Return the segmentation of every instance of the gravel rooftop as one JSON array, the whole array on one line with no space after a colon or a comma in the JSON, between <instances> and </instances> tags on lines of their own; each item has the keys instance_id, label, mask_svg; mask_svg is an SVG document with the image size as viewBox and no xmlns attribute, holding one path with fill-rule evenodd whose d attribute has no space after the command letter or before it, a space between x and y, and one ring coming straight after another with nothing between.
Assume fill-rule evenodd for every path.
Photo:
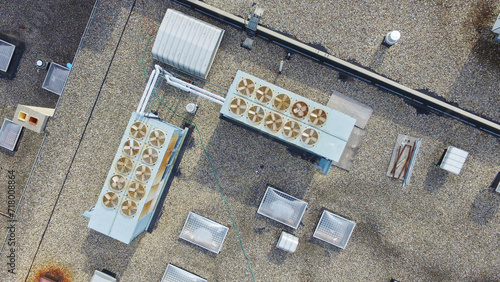
<instances>
[{"instance_id":1,"label":"gravel rooftop","mask_svg":"<svg viewBox=\"0 0 500 282\"><path fill-rule=\"evenodd\" d=\"M457 121L432 114L422 114L392 94L355 79L339 80L337 72L298 55L287 61L282 74L277 76L278 66L286 52L280 47L257 38L252 52L240 47L247 34L169 1L145 1L145 15L158 27L167 8L174 8L223 28L226 32L208 79L212 83L228 88L238 68L326 106L331 92L336 90L373 108L374 112L366 127L366 133L350 172L334 168L325 176L310 163L290 155L284 146L219 119L219 106L165 86L161 93L172 107L182 113L187 102L198 102L200 107L194 118L230 205L257 281L389 281L391 277L403 281L500 281L500 196L488 187L500 169L500 140ZM16 232L16 275L7 272L6 248L2 249L0 275L2 281L33 281L48 270L61 276L61 281L89 281L95 269L106 268L116 273L120 281L159 281L169 262L213 281L250 281L251 277L229 216L205 157L199 138L195 135L183 158L164 205L164 212L152 234L142 233L129 246L87 228L88 220L79 214L95 204L131 113L135 110L146 85L141 60L148 38L144 25L142 0L99 1L54 117L49 121L44 145L17 215ZM500 117L498 88L500 45L493 44L490 29L500 11L500 1L333 1L291 1L268 0L259 3L266 9L262 23L271 28L291 35L304 42L313 43L339 58L360 64L414 89L425 89L464 108L498 121ZM300 227L295 231L255 213L268 183L309 203ZM220 255L213 255L177 238L190 210L230 227ZM424 139L410 183L402 189L400 181L385 176L397 134L406 134ZM357 224L346 249L342 250L313 239L312 234L324 208L352 220ZM44 136L26 131L18 152L12 156L0 154L1 179L6 179L6 170L13 169L19 173L18 191L22 189ZM27 63L37 58L31 52L26 51L17 79L0 84L1 98L18 88L27 98L5 102L1 116L11 118L17 103L53 105L41 97L30 97L34 85L41 85L40 79L21 81L21 73L37 71ZM449 144L467 151L469 156L460 175L449 174L435 165ZM244 15L253 1L207 0L207 3L237 15ZM287 254L275 249L282 229L300 238L297 253ZM380 47L383 36L394 28L402 32L402 40L388 50ZM154 65L149 44L143 64L149 74ZM156 108L167 121L180 126L181 121L170 117L165 106ZM0 8L1 18L20 9L12 4ZM8 30L14 36L34 45L33 38ZM73 58L47 54L51 58L66 62ZM50 20L49 10L41 18Z\"/></svg>"}]
</instances>

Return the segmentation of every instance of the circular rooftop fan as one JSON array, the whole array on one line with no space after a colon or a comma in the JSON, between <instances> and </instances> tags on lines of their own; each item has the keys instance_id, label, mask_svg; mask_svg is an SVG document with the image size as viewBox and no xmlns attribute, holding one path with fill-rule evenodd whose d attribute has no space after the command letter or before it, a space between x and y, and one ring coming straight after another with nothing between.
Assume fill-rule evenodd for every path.
<instances>
[{"instance_id":1,"label":"circular rooftop fan","mask_svg":"<svg viewBox=\"0 0 500 282\"><path fill-rule=\"evenodd\" d=\"M300 126L298 122L292 120L288 120L284 125L282 132L286 137L291 139L295 139L299 136L301 127Z\"/></svg>"},{"instance_id":2,"label":"circular rooftop fan","mask_svg":"<svg viewBox=\"0 0 500 282\"><path fill-rule=\"evenodd\" d=\"M319 138L319 134L316 129L310 128L305 128L301 135L301 139L304 144L312 146L316 144Z\"/></svg>"},{"instance_id":3,"label":"circular rooftop fan","mask_svg":"<svg viewBox=\"0 0 500 282\"><path fill-rule=\"evenodd\" d=\"M256 86L254 81L250 79L246 78L242 78L238 84L237 88L236 90L240 93L246 96L250 96L254 93Z\"/></svg>"},{"instance_id":4,"label":"circular rooftop fan","mask_svg":"<svg viewBox=\"0 0 500 282\"><path fill-rule=\"evenodd\" d=\"M284 111L288 109L291 103L291 100L289 96L285 94L278 94L274 99L273 101L273 105L277 110Z\"/></svg>"},{"instance_id":5,"label":"circular rooftop fan","mask_svg":"<svg viewBox=\"0 0 500 282\"><path fill-rule=\"evenodd\" d=\"M130 131L131 136L138 139L143 139L145 136L147 132L147 126L145 123L141 122L137 121L139 122L136 122L131 126Z\"/></svg>"},{"instance_id":6,"label":"circular rooftop fan","mask_svg":"<svg viewBox=\"0 0 500 282\"><path fill-rule=\"evenodd\" d=\"M135 201L128 199L127 199L122 203L121 208L121 212L126 216L133 216L137 213L138 207L137 203Z\"/></svg>"},{"instance_id":7,"label":"circular rooftop fan","mask_svg":"<svg viewBox=\"0 0 500 282\"><path fill-rule=\"evenodd\" d=\"M148 181L152 174L152 172L150 168L148 166L144 165L139 165L136 170L135 173L135 177L139 180L143 182L144 182Z\"/></svg>"},{"instance_id":8,"label":"circular rooftop fan","mask_svg":"<svg viewBox=\"0 0 500 282\"><path fill-rule=\"evenodd\" d=\"M258 124L261 123L264 118L265 114L265 113L264 109L260 106L256 105L252 105L254 106L250 107L247 113L248 118L254 123Z\"/></svg>"},{"instance_id":9,"label":"circular rooftop fan","mask_svg":"<svg viewBox=\"0 0 500 282\"><path fill-rule=\"evenodd\" d=\"M281 115L277 113L273 112L270 112L266 115L264 123L266 127L272 131L277 132L280 130L283 125L284 121Z\"/></svg>"},{"instance_id":10,"label":"circular rooftop fan","mask_svg":"<svg viewBox=\"0 0 500 282\"><path fill-rule=\"evenodd\" d=\"M102 199L102 202L105 207L110 208L114 208L117 206L119 201L119 197L116 193L112 192L109 192L105 193Z\"/></svg>"},{"instance_id":11,"label":"circular rooftop fan","mask_svg":"<svg viewBox=\"0 0 500 282\"><path fill-rule=\"evenodd\" d=\"M314 125L321 126L326 123L327 119L327 112L322 109L317 108L317 109L312 110L309 116L309 121Z\"/></svg>"},{"instance_id":12,"label":"circular rooftop fan","mask_svg":"<svg viewBox=\"0 0 500 282\"><path fill-rule=\"evenodd\" d=\"M152 131L149 137L149 143L154 146L157 147L162 147L166 140L166 135L162 130L156 129Z\"/></svg>"},{"instance_id":13,"label":"circular rooftop fan","mask_svg":"<svg viewBox=\"0 0 500 282\"><path fill-rule=\"evenodd\" d=\"M244 114L247 108L247 104L246 101L240 98L236 97L234 97L230 102L230 110L233 114L238 115L240 116Z\"/></svg>"},{"instance_id":14,"label":"circular rooftop fan","mask_svg":"<svg viewBox=\"0 0 500 282\"><path fill-rule=\"evenodd\" d=\"M291 111L294 116L298 118L305 118L309 111L308 106L305 102L300 101L296 101L292 106L292 110Z\"/></svg>"},{"instance_id":15,"label":"circular rooftop fan","mask_svg":"<svg viewBox=\"0 0 500 282\"><path fill-rule=\"evenodd\" d=\"M144 196L146 192L146 190L145 185L135 181L132 181L129 186L127 192L129 197L134 198L132 199L138 200L140 201Z\"/></svg>"},{"instance_id":16,"label":"circular rooftop fan","mask_svg":"<svg viewBox=\"0 0 500 282\"><path fill-rule=\"evenodd\" d=\"M116 168L118 172L125 174L127 174L131 172L133 168L134 164L134 163L130 158L126 157L122 157L120 158L119 158L116 164Z\"/></svg>"},{"instance_id":17,"label":"circular rooftop fan","mask_svg":"<svg viewBox=\"0 0 500 282\"><path fill-rule=\"evenodd\" d=\"M156 149L152 148L148 148L144 150L142 154L142 160L146 163L152 165L154 165L158 159L159 155L158 151Z\"/></svg>"},{"instance_id":18,"label":"circular rooftop fan","mask_svg":"<svg viewBox=\"0 0 500 282\"><path fill-rule=\"evenodd\" d=\"M124 189L127 179L123 176L118 174L115 174L110 178L109 185L113 190L120 191Z\"/></svg>"},{"instance_id":19,"label":"circular rooftop fan","mask_svg":"<svg viewBox=\"0 0 500 282\"><path fill-rule=\"evenodd\" d=\"M140 143L132 139L128 139L124 144L123 149L123 151L126 155L134 157L132 156L134 156L139 152L141 145Z\"/></svg>"},{"instance_id":20,"label":"circular rooftop fan","mask_svg":"<svg viewBox=\"0 0 500 282\"><path fill-rule=\"evenodd\" d=\"M259 87L256 93L256 99L263 103L267 103L272 99L273 95L273 90L267 86L263 86Z\"/></svg>"}]
</instances>

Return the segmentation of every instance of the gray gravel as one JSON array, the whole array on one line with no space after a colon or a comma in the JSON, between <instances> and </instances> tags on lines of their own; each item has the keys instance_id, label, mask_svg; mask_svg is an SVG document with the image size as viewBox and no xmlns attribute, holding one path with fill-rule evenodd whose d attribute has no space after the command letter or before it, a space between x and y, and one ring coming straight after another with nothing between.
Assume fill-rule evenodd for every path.
<instances>
[{"instance_id":1,"label":"gray gravel","mask_svg":"<svg viewBox=\"0 0 500 282\"><path fill-rule=\"evenodd\" d=\"M226 33L209 77L211 82L228 88L238 68L325 105L333 89L373 107L374 112L366 127L366 135L350 172L333 168L328 175L323 175L307 162L291 156L283 146L219 119L219 106L202 99L195 120L229 202L257 281L389 281L391 277L404 281L441 281L500 280L499 195L487 189L500 167L500 143L498 139L456 121L432 114L423 115L393 95L357 80L339 81L336 72L296 55L286 62L283 74L277 77L278 65L286 51L258 38L252 52L238 46L247 35L168 1L147 4L148 14L158 26L166 9L172 7L224 28ZM152 234L142 234L128 246L87 228L88 221L79 214L95 203L131 112L135 109L145 85L140 58L147 40L144 30L140 4L136 5L128 21L127 3L107 1L96 16L87 44L79 55L56 117L49 126L51 133L20 216L20 261L17 276L9 276L3 266L1 276L16 282L28 275L30 281L40 269L53 265L68 269L74 281L89 281L94 269L106 268L117 273L120 281L158 281L168 263L173 263L212 281L250 281L251 277L229 217L205 158L199 139L195 136L181 163L181 174L173 182L164 206L164 213ZM493 89L484 95L498 100L491 80L496 76L476 76L476 67L460 68L471 54L476 31L464 27L460 40L447 33L446 43L455 42L456 49L433 48L431 52L422 52L435 43L423 30L437 32L441 26L452 28L446 17L435 18L444 10L461 16L454 27L468 21L472 6L444 1L423 2L407 1L395 7L408 12L399 15L398 26L389 25L395 19L385 16L396 10L389 2L355 1L326 5L326 1L316 1L302 7L295 3L266 1L265 25L294 35L303 41L321 43L333 54L369 66L384 34L394 28L402 29L403 39L379 60L376 70L414 88L427 88L445 97L457 89L468 88L459 78L463 76L483 80L482 89ZM300 227L294 231L255 214L268 182L309 203ZM230 227L222 252L215 256L178 239L184 221L191 210ZM401 182L384 176L398 132L422 138L423 142L410 184L401 189ZM353 220L357 225L346 249L342 250L312 239L312 234L323 208ZM442 152L450 144L471 153L460 175L447 174L436 166ZM300 242L296 253L286 255L274 247L282 230L293 233ZM181 112L187 102L198 100L165 86L161 91L168 103ZM86 120L103 80L102 90L64 185L63 180ZM498 119L498 109L493 103L473 104L470 109L483 112ZM242 3L235 1L207 2L241 15ZM41 240L50 212L61 187L61 194L46 232ZM125 23L125 31L112 62L112 53ZM150 54L151 44L146 59L146 67L150 72L154 63ZM161 116L169 117L167 110L158 106ZM456 98L461 105L468 99L463 95ZM325 35L317 30L313 26L324 27ZM103 24L109 33L100 33ZM178 118L169 121L180 126ZM41 239L40 248L35 258L35 251ZM27 272L33 259L33 268Z\"/></svg>"}]
</instances>

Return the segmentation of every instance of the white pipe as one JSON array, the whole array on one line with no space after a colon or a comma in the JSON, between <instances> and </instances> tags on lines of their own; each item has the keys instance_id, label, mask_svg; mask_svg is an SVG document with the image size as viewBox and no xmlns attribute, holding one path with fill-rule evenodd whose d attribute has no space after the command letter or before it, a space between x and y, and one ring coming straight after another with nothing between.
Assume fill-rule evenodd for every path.
<instances>
[{"instance_id":1,"label":"white pipe","mask_svg":"<svg viewBox=\"0 0 500 282\"><path fill-rule=\"evenodd\" d=\"M224 102L213 98L209 96L190 88L182 84L180 84L171 80L171 78L166 76L167 82L168 84L185 91L199 96L201 97L209 100L220 105L224 105Z\"/></svg>"},{"instance_id":2,"label":"white pipe","mask_svg":"<svg viewBox=\"0 0 500 282\"><path fill-rule=\"evenodd\" d=\"M157 80L160 73L160 69L159 65L155 65L155 70L153 70L150 76L147 84L140 101L138 107L136 111L141 114L144 114L144 111L146 106L148 102Z\"/></svg>"},{"instance_id":3,"label":"white pipe","mask_svg":"<svg viewBox=\"0 0 500 282\"><path fill-rule=\"evenodd\" d=\"M169 74L169 79L177 83L194 90L198 92L200 92L215 99L219 100L222 102L226 101L224 100L226 99L218 95L212 93L204 89L198 87L194 85L188 83L182 80L172 76L173 75Z\"/></svg>"}]
</instances>

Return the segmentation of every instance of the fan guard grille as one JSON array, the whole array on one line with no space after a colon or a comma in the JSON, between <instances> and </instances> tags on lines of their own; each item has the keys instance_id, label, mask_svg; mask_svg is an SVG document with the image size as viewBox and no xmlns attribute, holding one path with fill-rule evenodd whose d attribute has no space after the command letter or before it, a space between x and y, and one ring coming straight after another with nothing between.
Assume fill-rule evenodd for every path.
<instances>
[{"instance_id":1,"label":"fan guard grille","mask_svg":"<svg viewBox=\"0 0 500 282\"><path fill-rule=\"evenodd\" d=\"M312 146L316 144L319 138L319 134L316 129L310 128L305 128L301 135L301 139L304 144Z\"/></svg>"},{"instance_id":2,"label":"fan guard grille","mask_svg":"<svg viewBox=\"0 0 500 282\"><path fill-rule=\"evenodd\" d=\"M300 135L300 131L301 127L299 123L295 121L291 120L290 120L285 123L285 124L282 131L283 133L286 137L291 139L295 139Z\"/></svg>"},{"instance_id":3,"label":"fan guard grille","mask_svg":"<svg viewBox=\"0 0 500 282\"><path fill-rule=\"evenodd\" d=\"M127 179L123 176L118 174L114 174L110 179L109 184L110 188L114 189L112 190L120 191L124 189L126 184Z\"/></svg>"},{"instance_id":4,"label":"fan guard grille","mask_svg":"<svg viewBox=\"0 0 500 282\"><path fill-rule=\"evenodd\" d=\"M240 116L244 114L247 108L247 104L245 100L241 99L242 98L234 97L230 102L230 111L234 114Z\"/></svg>"},{"instance_id":5,"label":"fan guard grille","mask_svg":"<svg viewBox=\"0 0 500 282\"><path fill-rule=\"evenodd\" d=\"M152 131L149 138L149 142L152 146L159 147L163 146L166 140L166 135L162 130L156 129Z\"/></svg>"},{"instance_id":6,"label":"fan guard grille","mask_svg":"<svg viewBox=\"0 0 500 282\"><path fill-rule=\"evenodd\" d=\"M159 154L157 150L153 148L147 148L143 151L142 155L142 159L146 164L153 165L155 164L159 157Z\"/></svg>"},{"instance_id":7,"label":"fan guard grille","mask_svg":"<svg viewBox=\"0 0 500 282\"><path fill-rule=\"evenodd\" d=\"M135 181L132 181L129 186L127 192L129 197L139 201L143 198L146 192L146 190L145 185Z\"/></svg>"},{"instance_id":8,"label":"fan guard grille","mask_svg":"<svg viewBox=\"0 0 500 282\"><path fill-rule=\"evenodd\" d=\"M131 136L138 139L143 139L145 136L147 132L147 126L145 123L141 122L137 121L139 122L136 122L131 126L130 131Z\"/></svg>"},{"instance_id":9,"label":"fan guard grille","mask_svg":"<svg viewBox=\"0 0 500 282\"><path fill-rule=\"evenodd\" d=\"M272 99L273 95L273 90L267 86L262 86L260 87L259 87L256 93L256 96L257 100L263 103L267 103Z\"/></svg>"},{"instance_id":10,"label":"fan guard grille","mask_svg":"<svg viewBox=\"0 0 500 282\"><path fill-rule=\"evenodd\" d=\"M251 121L256 124L260 124L264 118L265 114L265 113L264 109L260 106L256 105L254 105L250 107L247 113L247 115L250 120Z\"/></svg>"},{"instance_id":11,"label":"fan guard grille","mask_svg":"<svg viewBox=\"0 0 500 282\"><path fill-rule=\"evenodd\" d=\"M126 216L134 216L137 212L138 208L138 204L134 201L130 199L125 199L127 200L124 200L121 206L121 212Z\"/></svg>"},{"instance_id":12,"label":"fan guard grille","mask_svg":"<svg viewBox=\"0 0 500 282\"><path fill-rule=\"evenodd\" d=\"M135 175L136 179L141 180L139 181L145 182L149 180L152 174L151 168L145 165L139 165L136 170L135 173Z\"/></svg>"},{"instance_id":13,"label":"fan guard grille","mask_svg":"<svg viewBox=\"0 0 500 282\"><path fill-rule=\"evenodd\" d=\"M119 200L119 196L116 193L112 192L109 192L105 193L102 199L102 202L105 207L110 208L115 208L118 204Z\"/></svg>"},{"instance_id":14,"label":"fan guard grille","mask_svg":"<svg viewBox=\"0 0 500 282\"><path fill-rule=\"evenodd\" d=\"M273 103L274 108L275 108L280 111L286 111L289 107L291 103L291 100L289 96L285 94L281 93L282 94L279 94L274 98Z\"/></svg>"},{"instance_id":15,"label":"fan guard grille","mask_svg":"<svg viewBox=\"0 0 500 282\"><path fill-rule=\"evenodd\" d=\"M325 124L327 120L327 112L322 109L317 108L317 109L312 110L309 116L309 121L314 125L321 126Z\"/></svg>"},{"instance_id":16,"label":"fan guard grille","mask_svg":"<svg viewBox=\"0 0 500 282\"><path fill-rule=\"evenodd\" d=\"M308 105L304 102L300 101L296 101L292 106L292 110L291 111L294 116L301 119L305 118L307 116L309 109Z\"/></svg>"},{"instance_id":17,"label":"fan guard grille","mask_svg":"<svg viewBox=\"0 0 500 282\"><path fill-rule=\"evenodd\" d=\"M284 121L281 115L277 113L273 112L270 112L266 115L265 120L265 126L272 131L277 132L280 130L283 125Z\"/></svg>"},{"instance_id":18,"label":"fan guard grille","mask_svg":"<svg viewBox=\"0 0 500 282\"><path fill-rule=\"evenodd\" d=\"M139 151L141 147L141 144L133 139L128 139L124 144L123 149L123 151L126 155L134 157Z\"/></svg>"},{"instance_id":19,"label":"fan guard grille","mask_svg":"<svg viewBox=\"0 0 500 282\"><path fill-rule=\"evenodd\" d=\"M247 96L251 96L255 91L256 86L254 81L250 79L246 78L242 78L238 84L237 89L237 91L243 95Z\"/></svg>"},{"instance_id":20,"label":"fan guard grille","mask_svg":"<svg viewBox=\"0 0 500 282\"><path fill-rule=\"evenodd\" d=\"M121 173L123 174L127 174L131 172L133 168L134 164L134 163L130 158L126 157L122 157L120 158L119 158L116 164L116 170Z\"/></svg>"}]
</instances>

